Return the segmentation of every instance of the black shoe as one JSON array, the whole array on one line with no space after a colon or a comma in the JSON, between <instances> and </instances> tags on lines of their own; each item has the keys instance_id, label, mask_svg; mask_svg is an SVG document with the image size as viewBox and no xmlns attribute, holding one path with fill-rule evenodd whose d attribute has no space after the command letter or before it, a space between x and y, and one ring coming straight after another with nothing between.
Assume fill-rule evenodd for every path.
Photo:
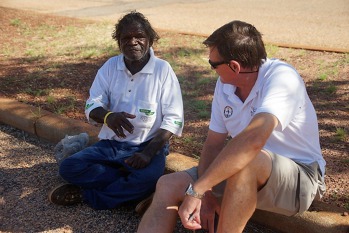
<instances>
[{"instance_id":1,"label":"black shoe","mask_svg":"<svg viewBox=\"0 0 349 233\"><path fill-rule=\"evenodd\" d=\"M66 206L82 203L83 201L81 188L75 185L71 184L62 184L52 189L48 196L49 201L54 204Z\"/></svg>"}]
</instances>

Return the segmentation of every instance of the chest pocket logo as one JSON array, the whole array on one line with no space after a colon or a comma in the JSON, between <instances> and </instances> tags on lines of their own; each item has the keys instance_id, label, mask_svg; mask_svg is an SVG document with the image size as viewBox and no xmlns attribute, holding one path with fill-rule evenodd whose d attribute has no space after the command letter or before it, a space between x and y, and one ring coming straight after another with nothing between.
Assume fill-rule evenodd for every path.
<instances>
[{"instance_id":1,"label":"chest pocket logo","mask_svg":"<svg viewBox=\"0 0 349 233\"><path fill-rule=\"evenodd\" d=\"M227 118L229 118L231 115L232 117L233 111L232 107L228 106L227 105L224 109L224 116Z\"/></svg>"},{"instance_id":2,"label":"chest pocket logo","mask_svg":"<svg viewBox=\"0 0 349 233\"><path fill-rule=\"evenodd\" d=\"M155 116L153 116L155 112L150 110L151 109L139 109L139 112L145 114L141 116L141 120L146 123L152 122L154 117Z\"/></svg>"}]
</instances>

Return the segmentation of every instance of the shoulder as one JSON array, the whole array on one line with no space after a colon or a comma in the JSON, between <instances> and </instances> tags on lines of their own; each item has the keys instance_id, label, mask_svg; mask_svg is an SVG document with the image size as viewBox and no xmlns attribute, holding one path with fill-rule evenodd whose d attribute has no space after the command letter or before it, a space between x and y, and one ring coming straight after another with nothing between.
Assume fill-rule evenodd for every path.
<instances>
[{"instance_id":1,"label":"shoulder","mask_svg":"<svg viewBox=\"0 0 349 233\"><path fill-rule=\"evenodd\" d=\"M287 73L295 75L299 75L295 68L291 65L285 62L278 59L267 59L262 65L260 69L261 72L265 74L265 76L270 76L274 74L283 73Z\"/></svg>"},{"instance_id":2,"label":"shoulder","mask_svg":"<svg viewBox=\"0 0 349 233\"><path fill-rule=\"evenodd\" d=\"M171 66L169 62L165 60L155 56L154 55L154 59L155 65L163 68L171 68Z\"/></svg>"},{"instance_id":3,"label":"shoulder","mask_svg":"<svg viewBox=\"0 0 349 233\"><path fill-rule=\"evenodd\" d=\"M297 83L303 83L303 82L301 77L295 68L291 65L283 61L276 59L267 59L267 61L261 66L260 70L260 74L263 78L264 83L270 83L268 82L279 83L290 83L288 84Z\"/></svg>"},{"instance_id":4,"label":"shoulder","mask_svg":"<svg viewBox=\"0 0 349 233\"><path fill-rule=\"evenodd\" d=\"M121 54L116 56L111 57L108 59L107 60L104 64L105 65L114 65L118 63L122 62L123 58L123 55Z\"/></svg>"},{"instance_id":5,"label":"shoulder","mask_svg":"<svg viewBox=\"0 0 349 233\"><path fill-rule=\"evenodd\" d=\"M109 73L114 70L123 69L125 66L123 62L123 56L121 53L120 55L114 56L110 58L106 61L104 63L100 68L99 71L100 72L106 73L105 72Z\"/></svg>"}]
</instances>

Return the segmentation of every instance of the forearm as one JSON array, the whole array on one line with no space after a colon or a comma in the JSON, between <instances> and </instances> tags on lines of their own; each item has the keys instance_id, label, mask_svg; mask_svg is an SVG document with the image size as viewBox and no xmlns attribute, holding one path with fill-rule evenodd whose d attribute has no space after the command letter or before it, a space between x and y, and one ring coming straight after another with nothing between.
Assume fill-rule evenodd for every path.
<instances>
[{"instance_id":1,"label":"forearm","mask_svg":"<svg viewBox=\"0 0 349 233\"><path fill-rule=\"evenodd\" d=\"M159 129L156 136L155 136L145 148L142 153L152 158L152 156L153 158L156 154L169 140L173 134L170 131L162 129Z\"/></svg>"},{"instance_id":2,"label":"forearm","mask_svg":"<svg viewBox=\"0 0 349 233\"><path fill-rule=\"evenodd\" d=\"M222 146L214 146L208 145L205 143L202 151L200 157L198 168L198 175L199 177L207 170L210 165L218 155L223 148L223 144Z\"/></svg>"},{"instance_id":3,"label":"forearm","mask_svg":"<svg viewBox=\"0 0 349 233\"><path fill-rule=\"evenodd\" d=\"M263 114L258 114L251 122L249 126L234 138L230 140L214 161L210 164L207 170L202 174L194 185L195 191L202 193L211 188L215 185L239 172L251 162L260 152L273 130L277 124L277 120L274 116Z\"/></svg>"},{"instance_id":4,"label":"forearm","mask_svg":"<svg viewBox=\"0 0 349 233\"><path fill-rule=\"evenodd\" d=\"M199 177L203 174L216 158L223 148L226 140L227 134L223 134L215 132L209 129L207 137L203 146L200 157L198 168L198 173Z\"/></svg>"},{"instance_id":5,"label":"forearm","mask_svg":"<svg viewBox=\"0 0 349 233\"><path fill-rule=\"evenodd\" d=\"M109 112L102 107L99 107L94 109L90 112L89 117L90 115L90 119L91 118L95 121L99 123L104 123L104 119L105 115Z\"/></svg>"}]
</instances>

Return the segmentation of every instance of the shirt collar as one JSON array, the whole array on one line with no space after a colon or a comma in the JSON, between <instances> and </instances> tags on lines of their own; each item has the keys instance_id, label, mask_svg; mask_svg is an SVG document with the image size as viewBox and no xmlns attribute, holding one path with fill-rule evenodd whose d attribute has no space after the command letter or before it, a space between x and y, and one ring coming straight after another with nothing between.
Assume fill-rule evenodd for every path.
<instances>
[{"instance_id":1,"label":"shirt collar","mask_svg":"<svg viewBox=\"0 0 349 233\"><path fill-rule=\"evenodd\" d=\"M155 66L155 56L154 51L152 47L151 46L149 50L150 56L150 58L148 62L139 73L148 73L150 74L154 72ZM118 70L127 70L127 68L124 61L124 56L125 55L121 54L121 63L119 67L118 65Z\"/></svg>"},{"instance_id":2,"label":"shirt collar","mask_svg":"<svg viewBox=\"0 0 349 233\"><path fill-rule=\"evenodd\" d=\"M263 84L263 80L265 71L264 67L266 66L265 63L267 63L268 59L262 64L262 65L259 69L258 76L256 81L249 95L245 101L244 103L246 103L248 102L256 96L257 96L258 93L260 89ZM223 84L223 92L231 98L232 94L233 95L235 96L236 86L229 84Z\"/></svg>"}]
</instances>

